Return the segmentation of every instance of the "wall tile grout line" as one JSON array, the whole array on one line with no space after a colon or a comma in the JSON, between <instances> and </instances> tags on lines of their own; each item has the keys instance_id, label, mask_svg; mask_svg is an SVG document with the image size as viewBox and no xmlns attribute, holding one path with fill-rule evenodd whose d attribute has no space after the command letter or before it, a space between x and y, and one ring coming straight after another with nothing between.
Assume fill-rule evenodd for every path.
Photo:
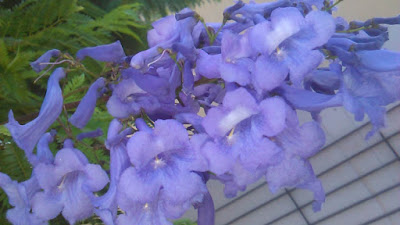
<instances>
[{"instance_id":1,"label":"wall tile grout line","mask_svg":"<svg viewBox=\"0 0 400 225\"><path fill-rule=\"evenodd\" d=\"M328 196L360 180L376 172L397 162L397 159L394 159L390 161L381 166L374 169L361 176L342 185L329 192L326 193L326 196ZM280 220L290 215L291 214L296 212L296 209L295 209L273 220L266 224L264 225L271 225ZM314 201L309 201L309 202L300 206L300 209L302 209L310 205Z\"/></svg>"},{"instance_id":2,"label":"wall tile grout line","mask_svg":"<svg viewBox=\"0 0 400 225\"><path fill-rule=\"evenodd\" d=\"M346 207L339 210L334 213L320 219L312 223L311 225L315 225L328 219L343 212L367 201L373 199L378 196L384 193L392 190L398 187L400 187L400 183L395 183L397 184L388 187L378 192L373 195L361 200L354 203Z\"/></svg>"},{"instance_id":3,"label":"wall tile grout line","mask_svg":"<svg viewBox=\"0 0 400 225\"><path fill-rule=\"evenodd\" d=\"M367 225L378 221L386 217L388 217L398 212L400 212L400 207L398 208L393 210L377 217L362 224L363 225Z\"/></svg>"},{"instance_id":4,"label":"wall tile grout line","mask_svg":"<svg viewBox=\"0 0 400 225\"><path fill-rule=\"evenodd\" d=\"M382 132L379 132L380 135L389 148L391 150L398 160L400 160L400 156L389 142L387 137L386 139Z\"/></svg>"},{"instance_id":5,"label":"wall tile grout line","mask_svg":"<svg viewBox=\"0 0 400 225\"><path fill-rule=\"evenodd\" d=\"M307 224L307 225L311 225L309 221L303 212L301 208L300 208L295 200L291 194L286 188L285 191L285 192L289 197L295 206L296 207L296 211L299 211L300 214Z\"/></svg>"}]
</instances>

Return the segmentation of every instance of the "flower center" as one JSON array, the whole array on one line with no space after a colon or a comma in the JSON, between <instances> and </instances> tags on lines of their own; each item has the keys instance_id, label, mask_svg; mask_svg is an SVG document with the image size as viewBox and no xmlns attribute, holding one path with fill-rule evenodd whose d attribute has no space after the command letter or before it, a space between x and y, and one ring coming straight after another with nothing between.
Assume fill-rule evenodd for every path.
<instances>
[{"instance_id":1,"label":"flower center","mask_svg":"<svg viewBox=\"0 0 400 225\"><path fill-rule=\"evenodd\" d=\"M159 156L156 156L154 161L153 164L154 169L157 169L162 167L166 165L166 162L158 157Z\"/></svg>"},{"instance_id":2,"label":"flower center","mask_svg":"<svg viewBox=\"0 0 400 225\"><path fill-rule=\"evenodd\" d=\"M276 52L275 54L279 61L282 61L286 56L286 51L282 48L277 47Z\"/></svg>"}]
</instances>

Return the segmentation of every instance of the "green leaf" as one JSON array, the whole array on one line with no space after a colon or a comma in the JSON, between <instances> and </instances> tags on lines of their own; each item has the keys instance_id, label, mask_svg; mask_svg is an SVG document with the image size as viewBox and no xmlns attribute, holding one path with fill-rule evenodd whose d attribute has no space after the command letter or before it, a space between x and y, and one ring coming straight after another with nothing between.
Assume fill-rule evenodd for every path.
<instances>
[{"instance_id":1,"label":"green leaf","mask_svg":"<svg viewBox=\"0 0 400 225\"><path fill-rule=\"evenodd\" d=\"M172 224L177 225L197 225L197 223L192 221L189 219L182 219L178 220L174 221L174 223Z\"/></svg>"},{"instance_id":2,"label":"green leaf","mask_svg":"<svg viewBox=\"0 0 400 225\"><path fill-rule=\"evenodd\" d=\"M83 95L83 93L81 93L85 90L80 89L83 84L84 84L85 80L85 76L84 74L80 74L82 75L72 77L64 87L63 90L63 95L66 96L67 96L64 100L65 103L76 101L80 100L80 99Z\"/></svg>"},{"instance_id":3,"label":"green leaf","mask_svg":"<svg viewBox=\"0 0 400 225\"><path fill-rule=\"evenodd\" d=\"M0 39L0 66L4 68L6 67L9 62L8 51L6 47L6 45L3 39Z\"/></svg>"},{"instance_id":4,"label":"green leaf","mask_svg":"<svg viewBox=\"0 0 400 225\"><path fill-rule=\"evenodd\" d=\"M5 126L6 125L0 125L0 134L3 135L10 137L11 137L11 135L9 131Z\"/></svg>"}]
</instances>

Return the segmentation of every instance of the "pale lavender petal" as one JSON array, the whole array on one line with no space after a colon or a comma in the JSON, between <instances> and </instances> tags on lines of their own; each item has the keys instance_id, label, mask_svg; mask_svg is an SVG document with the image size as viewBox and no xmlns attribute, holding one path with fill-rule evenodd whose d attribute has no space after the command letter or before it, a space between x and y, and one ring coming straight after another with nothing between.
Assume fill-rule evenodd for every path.
<instances>
[{"instance_id":1,"label":"pale lavender petal","mask_svg":"<svg viewBox=\"0 0 400 225\"><path fill-rule=\"evenodd\" d=\"M311 165L306 161L300 158L290 156L285 159L279 164L268 168L266 176L269 188L272 193L276 193L280 188L289 187L296 187L300 185L304 184L314 179L314 174Z\"/></svg>"},{"instance_id":2,"label":"pale lavender petal","mask_svg":"<svg viewBox=\"0 0 400 225\"><path fill-rule=\"evenodd\" d=\"M367 68L371 70L384 72L385 71L393 71L398 70L397 74L400 75L400 53L398 52L391 51L385 50L374 50L370 51L360 51L355 54L359 57L359 58L362 65Z\"/></svg>"},{"instance_id":3,"label":"pale lavender petal","mask_svg":"<svg viewBox=\"0 0 400 225\"><path fill-rule=\"evenodd\" d=\"M203 119L202 117L196 114L192 113L179 113L181 114L177 114L174 116L176 120L182 123L184 123L191 124L196 130L196 131L200 133L205 131L201 124Z\"/></svg>"},{"instance_id":4,"label":"pale lavender petal","mask_svg":"<svg viewBox=\"0 0 400 225\"><path fill-rule=\"evenodd\" d=\"M233 155L230 151L230 149L223 145L219 145L216 143L209 141L201 147L201 155L205 158L208 165L207 168L212 172L218 175L221 175L225 173L230 171L233 167L235 162Z\"/></svg>"},{"instance_id":5,"label":"pale lavender petal","mask_svg":"<svg viewBox=\"0 0 400 225\"><path fill-rule=\"evenodd\" d=\"M198 75L203 76L210 79L214 78L218 78L220 77L219 66L221 63L221 54L211 55L207 54L206 52L202 50L198 50L198 58L196 62L196 66L195 71L197 76Z\"/></svg>"},{"instance_id":6,"label":"pale lavender petal","mask_svg":"<svg viewBox=\"0 0 400 225\"><path fill-rule=\"evenodd\" d=\"M57 68L52 74L49 79L47 87L47 92L40 110L38 117L28 123L24 125L20 125L14 118L13 112L10 109L9 116L9 121L6 125L10 132L14 140L19 147L24 150L26 155L28 158L32 155L32 151L38 141L50 126L58 117L62 110L63 103L62 92L59 83L60 79L65 78L65 73L63 68Z\"/></svg>"},{"instance_id":7,"label":"pale lavender petal","mask_svg":"<svg viewBox=\"0 0 400 225\"><path fill-rule=\"evenodd\" d=\"M282 146L286 151L292 154L297 155L305 159L311 157L321 150L321 149L325 143L325 136L324 132L317 122L313 121L304 124L300 127L288 128L286 129L276 137L277 140Z\"/></svg>"},{"instance_id":8,"label":"pale lavender petal","mask_svg":"<svg viewBox=\"0 0 400 225\"><path fill-rule=\"evenodd\" d=\"M109 181L109 179L107 173L102 169L100 165L91 164L87 164L84 169L85 175L85 186L92 192L96 192L102 190L106 185Z\"/></svg>"},{"instance_id":9,"label":"pale lavender petal","mask_svg":"<svg viewBox=\"0 0 400 225\"><path fill-rule=\"evenodd\" d=\"M288 57L286 58L285 62L288 67L290 71L290 79L294 85L299 87L303 80L305 75L309 73L313 70L317 68L324 59L322 54L318 50L314 50L310 51L306 49L301 45L292 46L286 50L289 52L287 53Z\"/></svg>"},{"instance_id":10,"label":"pale lavender petal","mask_svg":"<svg viewBox=\"0 0 400 225\"><path fill-rule=\"evenodd\" d=\"M244 86L250 83L251 77L251 72L254 68L254 64L253 60L246 58L242 58L244 59L239 59L234 62L236 63L221 63L219 69L221 76L221 78L228 82L235 82L242 86Z\"/></svg>"},{"instance_id":11,"label":"pale lavender petal","mask_svg":"<svg viewBox=\"0 0 400 225\"><path fill-rule=\"evenodd\" d=\"M323 203L325 202L325 192L322 185L321 181L317 179L315 179L305 184L299 185L298 188L301 188L306 189L312 191L314 196L314 200L312 204L312 208L314 212L320 211Z\"/></svg>"},{"instance_id":12,"label":"pale lavender petal","mask_svg":"<svg viewBox=\"0 0 400 225\"><path fill-rule=\"evenodd\" d=\"M223 107L224 107L230 110L234 110L238 108L246 108L249 112L249 114L254 114L258 111L258 107L256 102L253 96L244 88L236 88L238 89L227 92L224 98L222 103Z\"/></svg>"},{"instance_id":13,"label":"pale lavender petal","mask_svg":"<svg viewBox=\"0 0 400 225\"><path fill-rule=\"evenodd\" d=\"M40 218L44 220L50 220L56 218L63 208L63 205L61 201L61 196L57 194L46 194L43 192L39 192L33 197L32 202L32 211Z\"/></svg>"},{"instance_id":14,"label":"pale lavender petal","mask_svg":"<svg viewBox=\"0 0 400 225\"><path fill-rule=\"evenodd\" d=\"M22 183L19 183L10 179L7 174L0 173L0 186L4 191L7 194L10 205L14 206L14 208L7 210L6 217L12 224L25 225L43 225L48 223L40 218L30 212L31 208L30 202L33 195L37 193L40 190L34 177Z\"/></svg>"},{"instance_id":15,"label":"pale lavender petal","mask_svg":"<svg viewBox=\"0 0 400 225\"><path fill-rule=\"evenodd\" d=\"M37 161L34 165L38 163L44 163L49 164L53 162L54 161L54 157L53 154L50 149L49 146L50 143L53 142L54 137L55 136L50 133L45 133L41 138L38 143L37 146Z\"/></svg>"},{"instance_id":16,"label":"pale lavender petal","mask_svg":"<svg viewBox=\"0 0 400 225\"><path fill-rule=\"evenodd\" d=\"M147 37L148 43L150 48L155 46L160 43L164 42L170 39L176 34L175 29L177 21L173 15L172 15L165 17L158 20L152 23L152 26L155 28L147 32Z\"/></svg>"},{"instance_id":17,"label":"pale lavender petal","mask_svg":"<svg viewBox=\"0 0 400 225\"><path fill-rule=\"evenodd\" d=\"M161 187L161 181L154 176L140 176L135 168L131 167L122 172L118 186L118 192L117 197L118 201L118 205L123 208L127 208L131 207L130 202L139 202L144 204L152 201L156 199L159 191ZM126 203L127 205L123 204Z\"/></svg>"},{"instance_id":18,"label":"pale lavender petal","mask_svg":"<svg viewBox=\"0 0 400 225\"><path fill-rule=\"evenodd\" d=\"M257 113L258 111L258 107L255 100L252 96L245 88L239 88L226 94L222 104L223 107L213 108L208 111L207 116L203 119L202 124L205 129L210 136L214 137L219 137L224 136L239 123L244 120Z\"/></svg>"},{"instance_id":19,"label":"pale lavender petal","mask_svg":"<svg viewBox=\"0 0 400 225\"><path fill-rule=\"evenodd\" d=\"M270 137L274 136L278 134L285 128L286 118L286 104L282 98L278 97L274 97L272 98L268 98L262 101L259 106L261 113L255 116L252 120L252 128L254 132L265 135Z\"/></svg>"},{"instance_id":20,"label":"pale lavender petal","mask_svg":"<svg viewBox=\"0 0 400 225\"><path fill-rule=\"evenodd\" d=\"M257 59L253 76L253 85L262 91L270 91L279 86L283 83L287 76L289 71L286 65L285 66L282 62L271 57L260 56Z\"/></svg>"},{"instance_id":21,"label":"pale lavender petal","mask_svg":"<svg viewBox=\"0 0 400 225\"><path fill-rule=\"evenodd\" d=\"M64 173L55 170L55 169L54 165L41 163L34 168L33 173L36 178L38 181L40 187L46 190L52 189L53 188L57 186L61 181L64 174Z\"/></svg>"},{"instance_id":22,"label":"pale lavender petal","mask_svg":"<svg viewBox=\"0 0 400 225\"><path fill-rule=\"evenodd\" d=\"M98 216L99 216L102 222L106 225L115 225L114 219L113 216L109 210L105 209L94 209L94 213Z\"/></svg>"},{"instance_id":23,"label":"pale lavender petal","mask_svg":"<svg viewBox=\"0 0 400 225\"><path fill-rule=\"evenodd\" d=\"M174 120L157 120L155 123L155 127L152 134L147 132L136 132L129 140L127 144L127 148L129 157L132 163L137 168L141 168L145 166L159 154L163 152L167 149L182 149L183 146L188 145L189 138L186 130L183 125L178 122ZM170 132L172 130L175 132Z\"/></svg>"},{"instance_id":24,"label":"pale lavender petal","mask_svg":"<svg viewBox=\"0 0 400 225\"><path fill-rule=\"evenodd\" d=\"M254 54L253 53L251 46L249 42L250 41L247 34L242 35L238 35L231 32L231 31L228 30L223 33L221 47L221 53L222 57L225 62L232 63L236 61L236 59L245 58L249 57Z\"/></svg>"},{"instance_id":25,"label":"pale lavender petal","mask_svg":"<svg viewBox=\"0 0 400 225\"><path fill-rule=\"evenodd\" d=\"M82 191L82 186L85 182L85 177L77 173L68 174L65 179L62 187L62 199L64 206L63 211L62 209L62 214L67 221L71 224L73 224L78 221L85 219L89 217L93 214L93 210L94 208L89 197L86 192Z\"/></svg>"},{"instance_id":26,"label":"pale lavender petal","mask_svg":"<svg viewBox=\"0 0 400 225\"><path fill-rule=\"evenodd\" d=\"M11 180L11 178L6 174L0 172L0 186L8 196L10 205L17 207L22 207L25 205L25 201L24 197L20 195L18 186L18 182Z\"/></svg>"},{"instance_id":27,"label":"pale lavender petal","mask_svg":"<svg viewBox=\"0 0 400 225\"><path fill-rule=\"evenodd\" d=\"M305 22L304 18L301 14L298 9L291 7L287 7L285 8L279 8L273 11L271 15L271 22L267 21L256 25L252 28L250 36L250 42L255 50L263 54L265 53L269 55L285 40L300 31Z\"/></svg>"},{"instance_id":28,"label":"pale lavender petal","mask_svg":"<svg viewBox=\"0 0 400 225\"><path fill-rule=\"evenodd\" d=\"M250 122L243 122L236 127L234 132L232 136L228 137L228 143L233 147L230 149L228 149L240 163L241 167L237 166L235 167L239 174L245 174L244 170L248 170L250 172L255 174L262 171L266 167L279 163L282 157L282 150L272 141L261 133L257 133L250 129ZM235 174L236 178L240 175Z\"/></svg>"},{"instance_id":29,"label":"pale lavender petal","mask_svg":"<svg viewBox=\"0 0 400 225\"><path fill-rule=\"evenodd\" d=\"M44 69L48 66L51 58L54 57L58 57L61 53L60 51L56 49L53 49L48 51L41 56L35 61L31 63L30 64L34 71L38 73Z\"/></svg>"},{"instance_id":30,"label":"pale lavender petal","mask_svg":"<svg viewBox=\"0 0 400 225\"><path fill-rule=\"evenodd\" d=\"M77 59L82 60L86 57L88 56L96 60L104 62L117 62L122 61L125 56L126 56L119 40L115 42L110 44L102 45L94 47L90 47L84 48L78 51L76 55Z\"/></svg>"},{"instance_id":31,"label":"pale lavender petal","mask_svg":"<svg viewBox=\"0 0 400 225\"><path fill-rule=\"evenodd\" d=\"M104 87L105 83L105 79L103 78L99 78L90 86L88 91L84 97L83 97L74 113L69 119L68 121L73 125L81 129L88 123L91 118L95 108L97 99L101 96L100 92L98 90Z\"/></svg>"},{"instance_id":32,"label":"pale lavender petal","mask_svg":"<svg viewBox=\"0 0 400 225\"><path fill-rule=\"evenodd\" d=\"M203 193L205 193L206 189L201 177L198 174L188 171L180 172L175 174L178 175L174 177L174 179L169 178L164 180L162 184L163 188L161 194L161 198L165 199L167 202L171 203L180 204L184 202L188 202L193 199L202 198ZM187 204L187 207L182 208L178 214L182 214L191 206Z\"/></svg>"},{"instance_id":33,"label":"pale lavender petal","mask_svg":"<svg viewBox=\"0 0 400 225\"><path fill-rule=\"evenodd\" d=\"M283 84L281 91L282 91L282 96L293 106L297 109L302 109L302 110L318 112L326 108L333 107L341 106L343 103L343 99L341 94L331 95L326 95L313 92L302 89L291 87Z\"/></svg>"},{"instance_id":34,"label":"pale lavender petal","mask_svg":"<svg viewBox=\"0 0 400 225\"><path fill-rule=\"evenodd\" d=\"M309 49L313 49L321 46L325 44L331 37L334 33L336 27L334 19L332 15L326 12L322 11L312 11L306 15L305 19L307 24L299 34L294 37L297 39L301 45L305 46Z\"/></svg>"}]
</instances>

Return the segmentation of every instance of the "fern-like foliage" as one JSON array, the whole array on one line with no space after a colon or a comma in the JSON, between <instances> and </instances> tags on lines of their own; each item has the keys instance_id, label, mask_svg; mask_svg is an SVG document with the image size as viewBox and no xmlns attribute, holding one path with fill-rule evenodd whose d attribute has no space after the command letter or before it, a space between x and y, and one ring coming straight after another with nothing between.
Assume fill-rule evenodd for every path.
<instances>
[{"instance_id":1,"label":"fern-like foliage","mask_svg":"<svg viewBox=\"0 0 400 225\"><path fill-rule=\"evenodd\" d=\"M4 123L7 119L7 111L12 108L17 116L28 114L33 111L38 111L45 92L46 79L41 79L37 84L33 84L33 80L38 76L29 66L29 62L33 61L47 50L56 48L73 55L78 50L84 47L104 44L113 42L122 35L129 40L131 46L136 46L132 53L144 47L144 42L140 33L145 33L147 26L139 17L140 6L134 3L118 6L107 12L87 0L25 0L9 9L0 7L0 84L0 100L2 104L0 111L0 123ZM103 64L88 60L87 67L94 74L85 82L90 83L102 72ZM69 78L80 75L82 71L69 73Z\"/></svg>"},{"instance_id":2,"label":"fern-like foliage","mask_svg":"<svg viewBox=\"0 0 400 225\"><path fill-rule=\"evenodd\" d=\"M29 179L32 173L32 169L29 163L25 157L24 152L18 148L12 140L10 135L4 126L0 126L0 172L7 173L13 180L22 181ZM4 191L0 189L0 224L9 224L6 219L6 215L5 212L11 207L8 202L8 198Z\"/></svg>"},{"instance_id":3,"label":"fern-like foliage","mask_svg":"<svg viewBox=\"0 0 400 225\"><path fill-rule=\"evenodd\" d=\"M177 12L186 7L194 8L195 6L199 6L200 4L205 2L205 0L199 0L195 1L191 0L161 0L163 1L155 0L140 0L136 1L139 2L143 7L143 15L147 18L156 18L162 16L164 16L168 14L168 12ZM216 1L220 1L218 0L213 0Z\"/></svg>"}]
</instances>

